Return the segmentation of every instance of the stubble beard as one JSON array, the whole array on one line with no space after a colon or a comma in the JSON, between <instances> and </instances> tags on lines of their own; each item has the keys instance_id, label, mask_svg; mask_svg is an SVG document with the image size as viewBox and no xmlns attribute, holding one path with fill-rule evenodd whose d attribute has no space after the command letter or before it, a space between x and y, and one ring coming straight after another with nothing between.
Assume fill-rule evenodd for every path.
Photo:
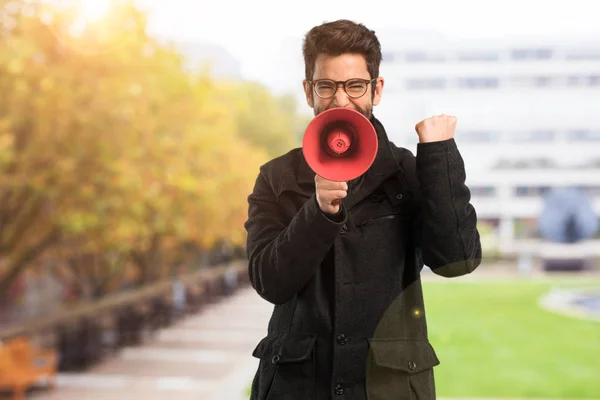
<instances>
[{"instance_id":1,"label":"stubble beard","mask_svg":"<svg viewBox=\"0 0 600 400\"><path fill-rule=\"evenodd\" d=\"M354 107L352 107L352 109L359 112L368 119L371 119L373 107L370 105L365 108L357 107L359 106L354 105ZM332 108L339 108L337 107L331 107L324 109L323 109L315 107L313 108L314 112L315 117L316 116L322 112Z\"/></svg>"}]
</instances>

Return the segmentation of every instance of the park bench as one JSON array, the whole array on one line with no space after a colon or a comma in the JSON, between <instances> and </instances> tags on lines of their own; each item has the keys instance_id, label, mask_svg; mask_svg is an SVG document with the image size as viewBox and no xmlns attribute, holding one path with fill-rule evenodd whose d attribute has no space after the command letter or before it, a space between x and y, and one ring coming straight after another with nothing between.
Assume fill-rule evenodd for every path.
<instances>
[{"instance_id":1,"label":"park bench","mask_svg":"<svg viewBox=\"0 0 600 400\"><path fill-rule=\"evenodd\" d=\"M0 390L10 390L13 394L13 400L18 400L25 399L25 392L43 379L47 379L50 387L54 387L57 368L57 360L56 353L52 350L39 350L33 347L27 339L19 337L10 340L3 344L0 344Z\"/></svg>"}]
</instances>

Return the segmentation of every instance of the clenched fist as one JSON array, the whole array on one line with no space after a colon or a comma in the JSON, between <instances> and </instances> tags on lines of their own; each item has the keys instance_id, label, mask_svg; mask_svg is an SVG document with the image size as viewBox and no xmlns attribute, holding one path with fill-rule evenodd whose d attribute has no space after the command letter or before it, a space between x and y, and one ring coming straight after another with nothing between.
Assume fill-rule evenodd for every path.
<instances>
[{"instance_id":1,"label":"clenched fist","mask_svg":"<svg viewBox=\"0 0 600 400\"><path fill-rule=\"evenodd\" d=\"M443 114L442 115L434 116L426 119L416 124L415 129L419 138L420 143L434 142L446 140L453 138L455 131L457 122L456 117Z\"/></svg>"},{"instance_id":2,"label":"clenched fist","mask_svg":"<svg viewBox=\"0 0 600 400\"><path fill-rule=\"evenodd\" d=\"M347 195L348 186L346 182L338 182L330 181L318 175L315 176L316 197L319 207L324 213L331 214L336 214L340 208L340 200L346 197Z\"/></svg>"}]
</instances>

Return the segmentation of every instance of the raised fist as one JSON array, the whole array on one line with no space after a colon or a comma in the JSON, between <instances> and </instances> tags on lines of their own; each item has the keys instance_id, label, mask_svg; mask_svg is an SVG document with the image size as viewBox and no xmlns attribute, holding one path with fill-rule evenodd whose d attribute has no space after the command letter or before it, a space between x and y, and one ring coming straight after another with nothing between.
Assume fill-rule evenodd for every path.
<instances>
[{"instance_id":1,"label":"raised fist","mask_svg":"<svg viewBox=\"0 0 600 400\"><path fill-rule=\"evenodd\" d=\"M419 143L423 143L441 141L447 140L453 138L455 131L457 122L456 117L444 114L440 115L434 116L421 121L415 125L415 129L419 138Z\"/></svg>"}]
</instances>

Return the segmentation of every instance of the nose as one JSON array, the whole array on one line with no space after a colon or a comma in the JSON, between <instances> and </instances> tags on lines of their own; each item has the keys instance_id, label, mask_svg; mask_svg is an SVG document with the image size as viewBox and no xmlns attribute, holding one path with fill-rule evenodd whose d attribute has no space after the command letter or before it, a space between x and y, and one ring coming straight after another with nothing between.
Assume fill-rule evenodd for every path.
<instances>
[{"instance_id":1,"label":"nose","mask_svg":"<svg viewBox=\"0 0 600 400\"><path fill-rule=\"evenodd\" d=\"M339 84L335 95L334 96L333 101L333 105L339 107L346 107L350 102L349 98L346 93L342 84Z\"/></svg>"}]
</instances>

